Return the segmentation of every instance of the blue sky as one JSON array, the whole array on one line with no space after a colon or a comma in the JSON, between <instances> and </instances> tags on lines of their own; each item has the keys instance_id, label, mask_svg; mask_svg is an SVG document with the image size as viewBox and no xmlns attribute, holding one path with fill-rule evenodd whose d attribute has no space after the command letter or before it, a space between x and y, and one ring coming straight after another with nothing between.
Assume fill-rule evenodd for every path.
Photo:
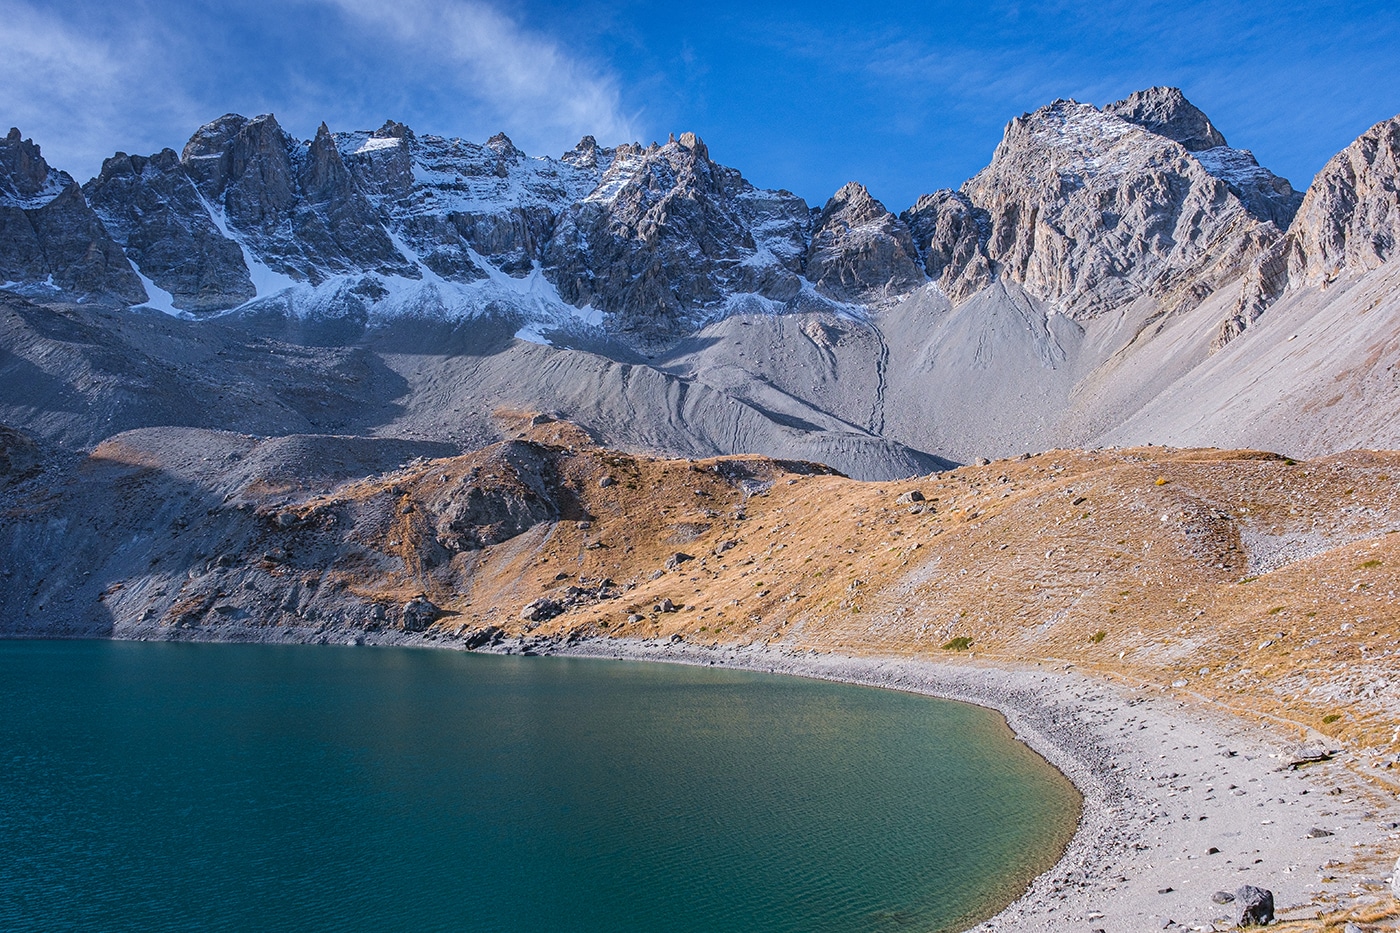
<instances>
[{"instance_id":1,"label":"blue sky","mask_svg":"<svg viewBox=\"0 0 1400 933\"><path fill-rule=\"evenodd\" d=\"M425 132L482 140L502 129L529 153L558 155L587 132L607 144L693 130L708 142L711 155L764 187L785 187L819 205L844 182L859 179L896 212L927 191L958 185L987 162L1007 119L1063 96L1101 105L1153 84L1180 85L1230 139L1302 189L1327 159L1372 124L1400 112L1400 7L1393 3L1123 2L995 2L924 4L887 1L872 11L850 3L753 4L730 0L660 4L612 0L245 0L41 0L0 0L0 120L37 139L50 161L85 181L115 149L143 153L181 145L196 126L225 112L275 112L288 131L308 138L323 119L335 130L373 127L392 117Z\"/></svg>"}]
</instances>

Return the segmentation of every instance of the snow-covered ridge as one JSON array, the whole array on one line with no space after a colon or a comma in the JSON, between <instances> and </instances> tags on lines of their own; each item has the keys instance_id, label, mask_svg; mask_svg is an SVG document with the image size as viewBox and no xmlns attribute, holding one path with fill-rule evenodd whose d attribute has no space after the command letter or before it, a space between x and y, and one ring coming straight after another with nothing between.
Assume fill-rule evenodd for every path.
<instances>
[{"instance_id":1,"label":"snow-covered ridge","mask_svg":"<svg viewBox=\"0 0 1400 933\"><path fill-rule=\"evenodd\" d=\"M1244 151L1209 144L1224 138L1174 89L1153 89L1102 109L1064 99L1011 122L990 166L956 192L945 191L896 217L859 185L847 186L819 211L787 191L757 189L737 171L712 160L703 141L688 133L661 143L601 146L589 136L558 157L529 156L501 133L482 143L416 132L392 120L375 130L333 132L323 124L312 140L295 140L270 116L225 115L196 130L183 149L142 157L117 153L81 191L131 264L131 289L155 305L200 315L279 306L288 314L348 316L373 322L404 314L456 317L488 313L517 319L522 333L546 335L549 327L595 326L634 345L668 343L740 307L786 310L890 309L932 281L956 304L1004 276L1065 311L1107 308L1190 274L1199 256L1187 227L1172 231L1174 205L1138 198L1139 182L1167 172L1202 190L1198 199L1208 213L1234 210L1220 182L1258 219L1285 226L1292 191ZM1012 200L1042 217L1063 216L1070 256L1040 255L1015 229L1027 216ZM32 171L12 169L0 177L30 179L10 197L38 203L62 193L57 174L38 185ZM16 138L4 141L17 165L33 163ZM1137 238L1103 237L1122 223L1142 228ZM5 279L26 280L2 268Z\"/></svg>"}]
</instances>

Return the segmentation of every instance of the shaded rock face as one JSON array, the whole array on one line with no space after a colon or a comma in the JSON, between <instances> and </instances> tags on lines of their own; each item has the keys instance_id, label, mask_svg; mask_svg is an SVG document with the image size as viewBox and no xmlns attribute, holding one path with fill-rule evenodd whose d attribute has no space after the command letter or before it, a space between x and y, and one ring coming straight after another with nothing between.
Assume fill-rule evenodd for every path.
<instances>
[{"instance_id":1,"label":"shaded rock face","mask_svg":"<svg viewBox=\"0 0 1400 933\"><path fill-rule=\"evenodd\" d=\"M1217 288L1240 277L1251 262L1278 237L1278 230L1253 216L1225 182L1210 174L1182 145L1110 113L1072 101L1059 101L1010 122L989 166L964 185L961 193L988 217L990 228L985 247L993 272L1022 286L1028 293L1071 317L1090 316L1145 297L1161 303L1170 311L1192 307Z\"/></svg>"},{"instance_id":2,"label":"shaded rock face","mask_svg":"<svg viewBox=\"0 0 1400 933\"><path fill-rule=\"evenodd\" d=\"M120 241L132 262L173 296L177 307L194 312L218 311L241 304L256 295L240 246L220 233L174 150L166 149L150 157L128 156L122 152L104 161L100 175L83 188L89 200L115 238Z\"/></svg>"},{"instance_id":3,"label":"shaded rock face","mask_svg":"<svg viewBox=\"0 0 1400 933\"><path fill-rule=\"evenodd\" d=\"M0 487L21 480L38 471L41 461L41 454L37 445L28 436L0 424Z\"/></svg>"},{"instance_id":4,"label":"shaded rock face","mask_svg":"<svg viewBox=\"0 0 1400 933\"><path fill-rule=\"evenodd\" d=\"M17 283L10 287L28 296L61 301L129 305L146 301L146 291L122 251L85 200L82 191L67 173L50 168L32 140L22 139L18 129L12 129L0 143L0 282Z\"/></svg>"},{"instance_id":5,"label":"shaded rock face","mask_svg":"<svg viewBox=\"0 0 1400 933\"><path fill-rule=\"evenodd\" d=\"M991 283L993 275L985 244L990 233L990 218L987 212L978 208L962 193L943 189L922 197L900 217L908 226L922 260L924 271L954 303L960 303Z\"/></svg>"},{"instance_id":6,"label":"shaded rock face","mask_svg":"<svg viewBox=\"0 0 1400 933\"><path fill-rule=\"evenodd\" d=\"M448 552L476 550L508 540L539 524L558 519L566 509L558 496L559 484L553 461L547 451L531 443L511 441L493 450L489 459L446 487L428 503L437 543Z\"/></svg>"},{"instance_id":7,"label":"shaded rock face","mask_svg":"<svg viewBox=\"0 0 1400 933\"><path fill-rule=\"evenodd\" d=\"M353 181L325 124L320 125L316 138L305 147L286 134L270 114L247 120L236 115L227 115L197 131L185 147L180 163L205 199L229 223L238 229L270 269L299 281L318 283L335 274L371 270L387 275L418 276L418 271L395 247L382 224L382 219Z\"/></svg>"},{"instance_id":8,"label":"shaded rock face","mask_svg":"<svg viewBox=\"0 0 1400 933\"><path fill-rule=\"evenodd\" d=\"M1206 114L1189 102L1177 87L1155 87L1134 93L1127 98L1105 106L1103 112L1114 115L1139 126L1156 135L1171 139L1192 152L1227 146L1225 138L1211 123Z\"/></svg>"},{"instance_id":9,"label":"shaded rock face","mask_svg":"<svg viewBox=\"0 0 1400 933\"><path fill-rule=\"evenodd\" d=\"M816 219L805 261L805 274L818 290L841 301L882 304L908 293L925 281L911 234L905 222L894 216L860 184L851 182L840 189L826 204Z\"/></svg>"},{"instance_id":10,"label":"shaded rock face","mask_svg":"<svg viewBox=\"0 0 1400 933\"><path fill-rule=\"evenodd\" d=\"M661 146L622 146L602 154L585 144L568 156L576 164L609 162L595 190L565 211L544 256L549 276L566 302L610 313L615 330L646 344L673 339L716 312L734 295L752 295L778 302L790 301L801 291L801 263L808 239L809 213L804 202L791 193L756 190L736 171L710 161L705 144L691 133Z\"/></svg>"},{"instance_id":11,"label":"shaded rock face","mask_svg":"<svg viewBox=\"0 0 1400 933\"><path fill-rule=\"evenodd\" d=\"M1287 291L1308 287L1325 287L1343 277L1372 271L1400 254L1400 120L1400 115L1374 126L1326 164L1313 181L1285 236L1256 260L1245 279L1233 316L1223 324L1216 343L1220 346L1240 333Z\"/></svg>"}]
</instances>

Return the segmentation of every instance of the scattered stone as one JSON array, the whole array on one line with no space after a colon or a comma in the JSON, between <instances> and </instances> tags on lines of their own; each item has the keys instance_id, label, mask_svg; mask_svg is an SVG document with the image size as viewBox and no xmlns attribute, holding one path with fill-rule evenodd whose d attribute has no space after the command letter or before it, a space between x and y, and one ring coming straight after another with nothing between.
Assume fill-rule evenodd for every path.
<instances>
[{"instance_id":1,"label":"scattered stone","mask_svg":"<svg viewBox=\"0 0 1400 933\"><path fill-rule=\"evenodd\" d=\"M1285 767L1290 770L1294 770L1305 765L1328 761L1332 760L1332 753L1325 750L1304 750L1296 755Z\"/></svg>"},{"instance_id":2,"label":"scattered stone","mask_svg":"<svg viewBox=\"0 0 1400 933\"><path fill-rule=\"evenodd\" d=\"M1233 903L1235 899L1235 895L1226 891L1218 891L1213 894L1211 899L1214 903L1223 905Z\"/></svg>"},{"instance_id":3,"label":"scattered stone","mask_svg":"<svg viewBox=\"0 0 1400 933\"><path fill-rule=\"evenodd\" d=\"M1166 894L1171 893L1175 890L1170 886L1163 888L1158 890L1158 894Z\"/></svg>"},{"instance_id":4,"label":"scattered stone","mask_svg":"<svg viewBox=\"0 0 1400 933\"><path fill-rule=\"evenodd\" d=\"M287 511L277 512L273 520L274 525L281 529L287 529L295 526L298 522L298 518L293 512Z\"/></svg>"},{"instance_id":5,"label":"scattered stone","mask_svg":"<svg viewBox=\"0 0 1400 933\"><path fill-rule=\"evenodd\" d=\"M547 597L541 597L524 606L520 613L520 618L525 621L540 622L553 618L564 611L564 605L560 601ZM576 590L572 586L569 590Z\"/></svg>"},{"instance_id":6,"label":"scattered stone","mask_svg":"<svg viewBox=\"0 0 1400 933\"><path fill-rule=\"evenodd\" d=\"M675 570L682 564L693 559L693 556L682 552L675 552L665 563L665 570Z\"/></svg>"},{"instance_id":7,"label":"scattered stone","mask_svg":"<svg viewBox=\"0 0 1400 933\"><path fill-rule=\"evenodd\" d=\"M921 491L916 489L907 491L896 498L896 504L906 505L925 501L925 498Z\"/></svg>"},{"instance_id":8,"label":"scattered stone","mask_svg":"<svg viewBox=\"0 0 1400 933\"><path fill-rule=\"evenodd\" d=\"M714 550L714 555L719 556L737 546L739 542L733 539L727 539L719 543Z\"/></svg>"},{"instance_id":9,"label":"scattered stone","mask_svg":"<svg viewBox=\"0 0 1400 933\"><path fill-rule=\"evenodd\" d=\"M1333 836L1333 832L1318 827L1314 827L1308 831L1307 836L1309 838L1321 838Z\"/></svg>"},{"instance_id":10,"label":"scattered stone","mask_svg":"<svg viewBox=\"0 0 1400 933\"><path fill-rule=\"evenodd\" d=\"M627 622L630 624L636 624L644 621L644 616L636 613L631 613L627 618Z\"/></svg>"},{"instance_id":11,"label":"scattered stone","mask_svg":"<svg viewBox=\"0 0 1400 933\"><path fill-rule=\"evenodd\" d=\"M1208 855L1219 854L1221 850L1213 846L1209 847L1206 854Z\"/></svg>"},{"instance_id":12,"label":"scattered stone","mask_svg":"<svg viewBox=\"0 0 1400 933\"><path fill-rule=\"evenodd\" d=\"M655 605L653 611L660 613L672 613L677 611L677 608L670 598L663 598L660 602Z\"/></svg>"},{"instance_id":13,"label":"scattered stone","mask_svg":"<svg viewBox=\"0 0 1400 933\"><path fill-rule=\"evenodd\" d=\"M475 650L482 647L499 644L504 638L504 631L496 626L489 626L467 633L463 639L463 646L469 650Z\"/></svg>"},{"instance_id":14,"label":"scattered stone","mask_svg":"<svg viewBox=\"0 0 1400 933\"><path fill-rule=\"evenodd\" d=\"M616 480L611 476L605 475L599 480L598 484L600 488L607 488L616 484Z\"/></svg>"},{"instance_id":15,"label":"scattered stone","mask_svg":"<svg viewBox=\"0 0 1400 933\"><path fill-rule=\"evenodd\" d=\"M1267 925L1274 920L1274 897L1272 891L1250 885L1242 885L1235 891L1235 901L1238 906L1237 926Z\"/></svg>"},{"instance_id":16,"label":"scattered stone","mask_svg":"<svg viewBox=\"0 0 1400 933\"><path fill-rule=\"evenodd\" d=\"M1392 875L1391 886L1392 894L1398 899L1400 899L1400 858L1398 858L1393 869Z\"/></svg>"},{"instance_id":17,"label":"scattered stone","mask_svg":"<svg viewBox=\"0 0 1400 933\"><path fill-rule=\"evenodd\" d=\"M287 552L282 547L274 547L263 553L263 559L271 563L283 563L287 558Z\"/></svg>"},{"instance_id":18,"label":"scattered stone","mask_svg":"<svg viewBox=\"0 0 1400 933\"><path fill-rule=\"evenodd\" d=\"M421 632L427 629L442 613L441 609L433 603L424 595L419 595L404 605L402 609L402 625L404 630L412 632Z\"/></svg>"}]
</instances>

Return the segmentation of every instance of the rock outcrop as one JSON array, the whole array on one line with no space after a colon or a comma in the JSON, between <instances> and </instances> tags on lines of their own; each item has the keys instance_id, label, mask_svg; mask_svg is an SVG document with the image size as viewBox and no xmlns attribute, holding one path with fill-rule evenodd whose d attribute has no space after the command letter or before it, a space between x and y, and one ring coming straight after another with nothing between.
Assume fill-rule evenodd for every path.
<instances>
[{"instance_id":1,"label":"rock outcrop","mask_svg":"<svg viewBox=\"0 0 1400 933\"><path fill-rule=\"evenodd\" d=\"M816 218L805 262L805 274L818 290L839 300L864 304L882 305L900 297L922 284L925 280L910 231L904 222L892 214L859 183L850 182L831 197Z\"/></svg>"},{"instance_id":2,"label":"rock outcrop","mask_svg":"<svg viewBox=\"0 0 1400 933\"><path fill-rule=\"evenodd\" d=\"M224 310L254 298L256 293L241 247L222 234L175 152L168 148L148 157L118 153L104 161L100 174L83 188L88 199L135 266L173 296L175 307L195 313Z\"/></svg>"},{"instance_id":3,"label":"rock outcrop","mask_svg":"<svg viewBox=\"0 0 1400 933\"><path fill-rule=\"evenodd\" d=\"M690 132L659 146L625 145L606 153L608 164L595 190L567 208L544 255L548 274L566 302L607 312L611 328L645 345L671 341L727 308L742 308L745 296L784 304L801 293L801 261L808 241L810 220L805 202L790 193L757 190L736 171L711 161L705 144Z\"/></svg>"},{"instance_id":4,"label":"rock outcrop","mask_svg":"<svg viewBox=\"0 0 1400 933\"><path fill-rule=\"evenodd\" d=\"M1329 161L1316 176L1285 235L1258 259L1246 277L1234 315L1223 325L1217 342L1222 344L1240 333L1286 292L1303 288L1326 288L1339 279L1375 270L1400 254L1400 116L1378 123Z\"/></svg>"},{"instance_id":5,"label":"rock outcrop","mask_svg":"<svg viewBox=\"0 0 1400 933\"><path fill-rule=\"evenodd\" d=\"M1206 114L1189 102L1179 88L1155 87L1133 93L1129 97L1103 107L1103 111L1137 125L1156 135L1175 141L1189 151L1195 152L1227 146L1225 138L1212 124Z\"/></svg>"},{"instance_id":6,"label":"rock outcrop","mask_svg":"<svg viewBox=\"0 0 1400 933\"><path fill-rule=\"evenodd\" d=\"M926 273L954 303L961 303L991 283L993 275L986 248L991 226L987 212L975 206L964 194L947 188L919 198L915 205L900 216L910 229Z\"/></svg>"},{"instance_id":7,"label":"rock outcrop","mask_svg":"<svg viewBox=\"0 0 1400 933\"><path fill-rule=\"evenodd\" d=\"M131 305L144 302L148 298L141 282L71 176L48 165L34 141L22 138L19 129L13 128L0 142L0 283L30 297L67 302Z\"/></svg>"}]
</instances>

